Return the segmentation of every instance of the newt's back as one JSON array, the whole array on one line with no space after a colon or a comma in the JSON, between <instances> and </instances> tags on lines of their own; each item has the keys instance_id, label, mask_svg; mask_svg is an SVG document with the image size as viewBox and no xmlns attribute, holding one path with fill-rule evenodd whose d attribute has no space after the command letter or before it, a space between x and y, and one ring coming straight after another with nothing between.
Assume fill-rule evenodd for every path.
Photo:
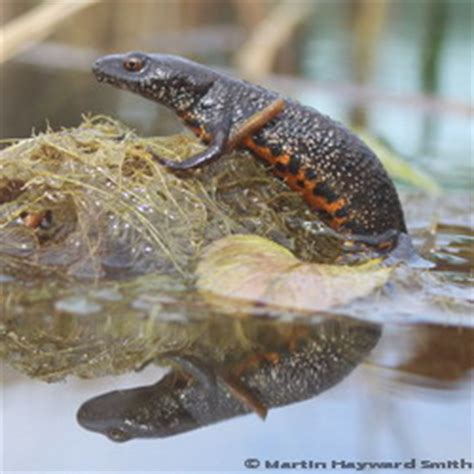
<instances>
[{"instance_id":1,"label":"newt's back","mask_svg":"<svg viewBox=\"0 0 474 474\"><path fill-rule=\"evenodd\" d=\"M267 119L257 131L248 134L237 145L272 165L275 174L285 180L289 187L300 194L309 205L329 227L350 239L358 238L383 250L393 248L400 233L407 233L402 208L394 185L376 156L364 143L345 127L315 110L290 99L284 99L284 111ZM180 170L197 168L223 156L227 152L231 136L246 120L259 114L271 103L282 97L275 92L225 75L209 68L175 56L134 52L126 54L106 56L95 63L94 71L98 79L132 91L166 106L174 111L208 148L195 156L179 163L161 159L160 161L171 169Z\"/></svg>"},{"instance_id":2,"label":"newt's back","mask_svg":"<svg viewBox=\"0 0 474 474\"><path fill-rule=\"evenodd\" d=\"M323 220L334 230L355 235L372 236L384 234L390 231L407 232L402 209L395 187L376 155L357 137L342 125L312 109L291 100L287 100L285 109L277 118L252 137L246 139L245 146L260 158L273 164L275 174L283 178L290 188L300 193L311 208L315 209Z\"/></svg>"}]
</instances>

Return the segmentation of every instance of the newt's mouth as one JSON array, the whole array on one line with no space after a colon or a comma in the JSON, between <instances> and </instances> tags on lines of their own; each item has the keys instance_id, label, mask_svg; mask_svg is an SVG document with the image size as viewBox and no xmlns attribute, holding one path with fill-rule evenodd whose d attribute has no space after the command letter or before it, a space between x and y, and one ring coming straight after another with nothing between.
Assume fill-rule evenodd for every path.
<instances>
[{"instance_id":1,"label":"newt's mouth","mask_svg":"<svg viewBox=\"0 0 474 474\"><path fill-rule=\"evenodd\" d=\"M95 77L98 82L103 83L109 84L119 89L134 92L138 89L138 84L135 83L135 81L131 81L127 78L122 77L113 73L110 74L106 72L101 68L98 65L94 64L92 71Z\"/></svg>"},{"instance_id":2,"label":"newt's mouth","mask_svg":"<svg viewBox=\"0 0 474 474\"><path fill-rule=\"evenodd\" d=\"M96 80L101 83L104 83L109 84L113 86L122 90L129 90L133 91L134 89L133 84L131 85L127 84L127 82L118 78L99 72L100 73L95 73Z\"/></svg>"}]
</instances>

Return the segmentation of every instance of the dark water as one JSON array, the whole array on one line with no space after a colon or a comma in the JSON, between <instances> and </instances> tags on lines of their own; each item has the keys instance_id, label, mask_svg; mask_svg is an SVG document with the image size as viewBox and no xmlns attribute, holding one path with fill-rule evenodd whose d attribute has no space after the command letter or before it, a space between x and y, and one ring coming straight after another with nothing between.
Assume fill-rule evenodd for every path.
<instances>
[{"instance_id":1,"label":"dark water","mask_svg":"<svg viewBox=\"0 0 474 474\"><path fill-rule=\"evenodd\" d=\"M9 363L2 366L2 470L34 471L152 471L244 471L247 458L264 463L317 461L320 470L343 466L345 472L356 472L355 465L331 465L335 462L396 461L415 464L417 472L447 472L472 459L473 433L472 392L473 345L472 302L473 233L471 156L473 123L465 104L472 103L472 66L468 2L445 2L445 22L428 18L427 2L420 2L407 9L394 5L382 35L369 83L348 90L343 84L354 84L355 76L350 64L350 12L324 2L305 34L300 74L317 81L317 87L302 88L298 82L287 88L290 94L347 123L363 103L366 127L409 161L429 173L443 189L438 197L399 183L409 229L419 254L434 265L428 270L399 266L377 297L357 301L340 310L305 318L284 315L272 321L263 317L234 320L218 314L209 318L201 307L188 319L161 300L158 311L149 310L157 302L132 309L147 315L130 323L113 291L102 293L93 301L108 309L101 314L80 299L66 302L65 312L32 319L36 311L2 314L0 330L2 352ZM9 93L2 97L2 137L27 137L32 127L42 129L47 118L53 126L78 124L81 113L88 111L113 115L145 134L170 133L178 129L171 115L142 99L95 84L89 72L81 71L95 53L85 54L81 63L63 69L38 63L33 49L5 66L1 76ZM117 436L145 433L167 437L118 444L77 424L76 412L87 401L105 393L108 398L82 409L79 421L88 428ZM14 284L28 285L0 272L0 294L5 309ZM435 42L433 30L443 33L434 67L426 71L426 57ZM137 352L144 363L155 356L139 350L159 346L160 360L135 372ZM25 353L38 357L28 376L11 367L21 367ZM184 414L165 421L175 400L187 406ZM70 367L87 379L69 377L66 382L46 383L40 378L63 379ZM264 423L256 413L240 416L241 412L259 412L259 402L270 409ZM237 375L244 373L246 387L235 386ZM435 94L442 102L420 98L421 94ZM209 53L224 64L226 55ZM33 338L26 328L40 328ZM365 465L364 472L376 472L376 468ZM221 412L209 413L217 402ZM173 429L186 431L172 437ZM110 393L125 389L135 392Z\"/></svg>"}]
</instances>

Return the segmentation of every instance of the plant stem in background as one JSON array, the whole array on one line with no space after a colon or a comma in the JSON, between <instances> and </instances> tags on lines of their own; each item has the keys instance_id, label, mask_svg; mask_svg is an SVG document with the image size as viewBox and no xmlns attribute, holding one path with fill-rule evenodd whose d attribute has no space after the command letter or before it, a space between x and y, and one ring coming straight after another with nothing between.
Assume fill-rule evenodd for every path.
<instances>
[{"instance_id":1,"label":"plant stem in background","mask_svg":"<svg viewBox=\"0 0 474 474\"><path fill-rule=\"evenodd\" d=\"M366 85L369 83L373 73L373 68L378 46L380 43L381 33L385 24L390 0L356 0L353 5L353 16L352 20L353 24L354 45L353 52L353 73L356 83L360 85ZM357 126L362 128L366 126L366 111L365 107L361 105L357 105L352 109L351 116L352 123Z\"/></svg>"},{"instance_id":2,"label":"plant stem in background","mask_svg":"<svg viewBox=\"0 0 474 474\"><path fill-rule=\"evenodd\" d=\"M421 52L422 56L422 66L421 76L423 92L437 96L439 87L440 64L442 57L443 46L446 35L446 29L449 10L447 3L443 0L438 1L426 4L427 28L423 39ZM432 142L437 133L437 126L438 121L427 115L423 123L423 127L420 139L420 153L429 153L429 149Z\"/></svg>"},{"instance_id":3,"label":"plant stem in background","mask_svg":"<svg viewBox=\"0 0 474 474\"><path fill-rule=\"evenodd\" d=\"M301 25L310 18L315 6L316 2L294 2L290 0L285 0L272 9L268 15L259 23L255 27L251 33L247 41L238 52L235 59L235 63L241 74L250 80L258 80L272 71L281 48L286 44Z\"/></svg>"},{"instance_id":4,"label":"plant stem in background","mask_svg":"<svg viewBox=\"0 0 474 474\"><path fill-rule=\"evenodd\" d=\"M56 26L61 24L64 19L90 6L99 2L101 0L86 0L78 1L65 0L61 1L45 1L33 9L9 22L0 29L0 37L2 46L0 50L0 64L6 61L33 44L42 40L49 36L54 30Z\"/></svg>"}]
</instances>

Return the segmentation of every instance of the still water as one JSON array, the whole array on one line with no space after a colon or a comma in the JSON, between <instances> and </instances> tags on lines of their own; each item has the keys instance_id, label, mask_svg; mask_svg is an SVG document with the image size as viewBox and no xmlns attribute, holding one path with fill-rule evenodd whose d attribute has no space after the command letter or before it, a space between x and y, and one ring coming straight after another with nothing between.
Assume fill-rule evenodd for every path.
<instances>
[{"instance_id":1,"label":"still water","mask_svg":"<svg viewBox=\"0 0 474 474\"><path fill-rule=\"evenodd\" d=\"M286 462L305 463L314 470L338 468L355 473L353 462L400 462L414 472L451 472L473 461L472 369L473 365L472 283L473 243L471 189L472 118L462 103L469 103L472 84L468 30L461 8L450 8L435 82L419 71L427 36L418 29L420 9L398 10L378 50L371 82L355 89L330 85L350 83L345 15L326 4L324 16L315 15L302 47L301 75L316 81L317 86L295 81L284 86L277 79L271 84L347 124L363 102L366 127L404 158L431 175L443 191L435 196L399 182L407 223L417 251L430 268L397 266L382 290L337 308L310 315L253 308L254 314L235 317L193 299L183 283L142 280L123 263L128 257L114 246L116 261L104 256L105 266L118 269L117 285L103 285L79 278L68 280L29 265L32 274L19 276L12 265L0 267L0 295L3 299L0 331L3 366L1 453L4 471L245 471ZM46 116L54 126L78 124L83 111L111 114L146 135L180 130L169 113L135 96L98 86L87 71L37 66L33 49L6 66L3 75L12 92L5 99L4 115L13 117L3 128L4 137L26 137L33 125L41 131ZM420 100L419 93L433 93L444 100ZM291 236L275 233L277 242L289 242ZM26 121L17 111L28 108L31 121ZM103 434L118 440L140 436L125 443L114 443ZM157 296L153 285L170 285ZM209 55L223 66L227 57ZM375 466L363 465L364 472L376 472ZM14 254L16 265L26 255ZM34 100L29 96L34 82L36 89ZM49 253L50 263L59 254ZM34 296L24 297L29 287Z\"/></svg>"}]
</instances>

